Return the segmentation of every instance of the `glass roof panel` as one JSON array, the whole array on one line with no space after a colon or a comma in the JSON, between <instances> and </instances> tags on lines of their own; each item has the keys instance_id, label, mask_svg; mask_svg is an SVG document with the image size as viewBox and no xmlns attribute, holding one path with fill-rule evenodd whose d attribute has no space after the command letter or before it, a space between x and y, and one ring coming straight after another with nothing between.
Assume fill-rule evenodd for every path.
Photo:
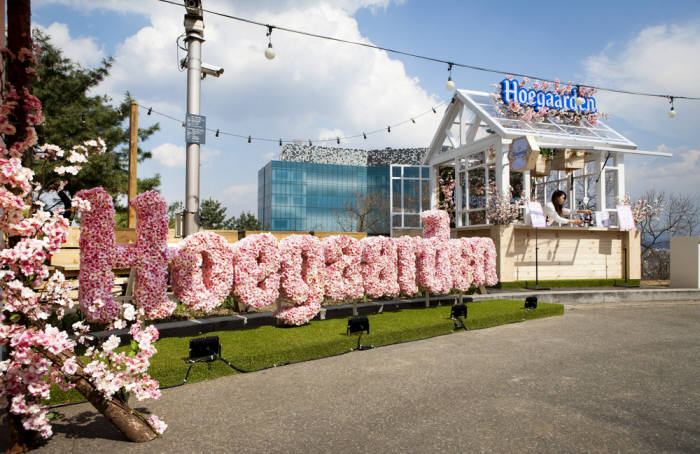
<instances>
[{"instance_id":1,"label":"glass roof panel","mask_svg":"<svg viewBox=\"0 0 700 454\"><path fill-rule=\"evenodd\" d=\"M569 125L555 118L549 118L541 122L528 121L506 118L494 105L493 101L488 93L459 90L459 93L478 109L483 111L491 120L502 128L507 130L508 134L531 134L545 138L549 136L556 140L569 139L577 139L600 144L624 144L630 146L635 146L632 142L600 121L594 126L584 119L579 125ZM467 104L468 109L473 109Z\"/></svg>"},{"instance_id":2,"label":"glass roof panel","mask_svg":"<svg viewBox=\"0 0 700 454\"><path fill-rule=\"evenodd\" d=\"M529 132L535 131L534 130L529 123L522 120L510 119L503 118L499 119L499 123L505 128L509 129L522 130Z\"/></svg>"},{"instance_id":3,"label":"glass roof panel","mask_svg":"<svg viewBox=\"0 0 700 454\"><path fill-rule=\"evenodd\" d=\"M542 132L546 134L563 134L563 132L557 125L547 122L534 122L534 128L538 131Z\"/></svg>"},{"instance_id":4,"label":"glass roof panel","mask_svg":"<svg viewBox=\"0 0 700 454\"><path fill-rule=\"evenodd\" d=\"M594 133L592 129L584 127L569 126L565 125L561 125L562 129L571 135L598 138L599 136Z\"/></svg>"},{"instance_id":5,"label":"glass roof panel","mask_svg":"<svg viewBox=\"0 0 700 454\"><path fill-rule=\"evenodd\" d=\"M491 96L483 95L471 95L471 99L476 103L478 104L482 104L493 105L493 100L489 97Z\"/></svg>"}]
</instances>

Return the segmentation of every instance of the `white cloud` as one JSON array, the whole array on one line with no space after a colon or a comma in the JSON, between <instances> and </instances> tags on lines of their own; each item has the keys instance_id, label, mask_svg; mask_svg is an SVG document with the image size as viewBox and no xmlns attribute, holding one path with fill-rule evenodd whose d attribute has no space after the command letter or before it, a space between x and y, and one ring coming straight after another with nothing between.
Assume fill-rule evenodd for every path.
<instances>
[{"instance_id":1,"label":"white cloud","mask_svg":"<svg viewBox=\"0 0 700 454\"><path fill-rule=\"evenodd\" d=\"M648 27L628 42L620 46L608 45L601 54L590 57L585 61L586 78L597 85L635 91L700 97L697 87L697 75L700 71L700 28L697 22L684 25L663 25ZM670 137L682 135L689 138L696 135L697 119L700 114L700 102L676 100L675 106L678 116L673 119L668 119L669 99L617 94L602 91L597 94L600 106L605 106L604 110L623 119L637 128Z\"/></svg>"},{"instance_id":2,"label":"white cloud","mask_svg":"<svg viewBox=\"0 0 700 454\"><path fill-rule=\"evenodd\" d=\"M167 167L183 167L186 161L185 148L168 142L160 145L151 150L153 158L159 161L163 165Z\"/></svg>"},{"instance_id":3,"label":"white cloud","mask_svg":"<svg viewBox=\"0 0 700 454\"><path fill-rule=\"evenodd\" d=\"M263 55L267 44L264 28L205 14L205 40L202 50L203 62L225 67L225 73L218 79L208 77L202 81L201 112L207 116L207 128L245 136L272 138L272 142L253 141L249 146L245 140L223 135L216 146L223 151L206 166L201 178L203 196L219 199L226 204L230 214L257 208L257 170L279 153L277 139L309 141L320 138L360 134L359 138L340 142L347 148L370 148L428 146L441 115L427 115L386 133L386 127L413 117L440 103L437 98L420 87L418 79L407 74L403 63L384 52L306 37L275 30L271 38L278 57L269 62ZM142 105L178 118L183 118L186 101L186 73L177 69L175 38L183 33L183 9L155 1L143 2L45 0L41 3L61 3L73 8L106 9L119 12L138 12L148 18L149 24L116 45L115 59L110 76L92 92L120 99L127 90ZM395 2L388 0L366 0L330 2L319 0L284 0L255 2L207 1L207 8L274 24L357 41L370 42L361 32L353 15L359 8L382 9ZM153 115L147 118L142 111L139 124L145 127L158 121L162 127L145 146L159 145L152 150L154 159L144 164L144 172L162 173L163 192L168 200L182 199L183 173L166 169L185 166L183 130L176 122ZM235 195L235 189L224 189L232 180L237 183L231 188L247 188L244 195ZM380 130L363 140L361 133ZM208 149L205 145L202 156L203 162Z\"/></svg>"},{"instance_id":4,"label":"white cloud","mask_svg":"<svg viewBox=\"0 0 700 454\"><path fill-rule=\"evenodd\" d=\"M62 23L54 22L47 28L37 24L32 25L51 37L50 42L55 46L62 50L64 56L87 67L96 65L106 56L104 51L98 46L93 37L71 37L68 26Z\"/></svg>"},{"instance_id":5,"label":"white cloud","mask_svg":"<svg viewBox=\"0 0 700 454\"><path fill-rule=\"evenodd\" d=\"M226 187L217 197L227 207L227 216L238 216L243 211L248 211L253 213L257 213L257 183L255 184L237 184Z\"/></svg>"},{"instance_id":6,"label":"white cloud","mask_svg":"<svg viewBox=\"0 0 700 454\"><path fill-rule=\"evenodd\" d=\"M243 135L305 139L322 137L324 132L341 130L348 135L384 128L422 112L438 102L420 87L418 79L408 76L402 63L382 52L275 31L271 39L278 55L272 62L262 56L267 43L264 29L207 14L202 61L224 67L226 71L220 79L208 78L202 82L202 111L207 117L208 126ZM181 10L160 5L150 12L151 26L145 27L126 39L117 49L111 75L95 92L106 92L116 99L127 89L143 104L167 101L185 101L185 73L177 71L175 60L175 38L183 32ZM306 1L302 2L280 2L282 9L267 8L269 2L254 10L247 4L214 3L211 8L252 15L253 19L369 43L361 34L356 21L349 12L370 4L383 5L387 2L346 2L341 5ZM361 139L347 146L376 147L426 146L429 142L439 119L425 116L415 127L404 126L402 134L389 136L378 134L366 143Z\"/></svg>"},{"instance_id":7,"label":"white cloud","mask_svg":"<svg viewBox=\"0 0 700 454\"><path fill-rule=\"evenodd\" d=\"M669 152L673 154L671 158L666 157L648 158L637 157L626 159L625 163L628 191L634 198L639 196L645 191L651 189L662 191L685 194L700 194L700 172L700 149L685 147L672 148L661 144L656 151Z\"/></svg>"},{"instance_id":8,"label":"white cloud","mask_svg":"<svg viewBox=\"0 0 700 454\"><path fill-rule=\"evenodd\" d=\"M180 167L184 167L186 163L186 158L185 147L168 142L159 145L151 150L153 158L155 159L163 165L170 168ZM221 151L216 149L206 148L202 148L200 151L200 165L208 164L212 159L221 155Z\"/></svg>"}]
</instances>

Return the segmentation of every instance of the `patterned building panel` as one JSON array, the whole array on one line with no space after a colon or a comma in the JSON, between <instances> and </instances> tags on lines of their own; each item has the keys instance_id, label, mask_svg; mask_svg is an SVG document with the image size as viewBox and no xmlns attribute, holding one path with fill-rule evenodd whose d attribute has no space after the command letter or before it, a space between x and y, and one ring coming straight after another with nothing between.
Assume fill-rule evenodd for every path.
<instances>
[{"instance_id":1,"label":"patterned building panel","mask_svg":"<svg viewBox=\"0 0 700 454\"><path fill-rule=\"evenodd\" d=\"M280 161L299 162L307 162L325 164L364 166L385 166L393 164L414 165L421 165L424 157L427 152L426 148L392 149L392 148L368 150L301 145L303 144L289 144L284 146L279 158Z\"/></svg>"}]
</instances>

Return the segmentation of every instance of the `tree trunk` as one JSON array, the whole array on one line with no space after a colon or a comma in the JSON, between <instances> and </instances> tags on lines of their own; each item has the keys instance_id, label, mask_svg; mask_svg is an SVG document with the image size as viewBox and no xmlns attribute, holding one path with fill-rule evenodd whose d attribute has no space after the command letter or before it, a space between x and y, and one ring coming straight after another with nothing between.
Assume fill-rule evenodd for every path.
<instances>
[{"instance_id":1,"label":"tree trunk","mask_svg":"<svg viewBox=\"0 0 700 454\"><path fill-rule=\"evenodd\" d=\"M25 86L31 92L31 81L26 70L31 63L26 60L23 62L19 61L18 56L22 48L32 49L30 23L31 9L29 0L7 1L8 35L7 44L11 54L8 56L5 67L7 68L7 83L14 88L22 100ZM9 434L7 453L14 453L24 452L38 445L38 437L36 432L27 430L23 427L20 417L12 414L7 410L7 417ZM14 143L24 140L27 134L26 129L26 112L23 104L20 100L9 120L16 128L16 133L5 137L6 147L10 148ZM8 243L11 247L14 239L8 238ZM9 347L6 354L10 354Z\"/></svg>"},{"instance_id":2,"label":"tree trunk","mask_svg":"<svg viewBox=\"0 0 700 454\"><path fill-rule=\"evenodd\" d=\"M7 76L7 83L12 86L20 97L20 101L16 107L11 118L11 122L16 128L16 134L6 136L6 144L8 148L15 143L24 140L27 135L27 124L26 111L22 101L25 88L30 94L32 90L32 76L26 71L34 65L31 59L25 58L20 61L20 51L24 48L32 50L31 27L31 13L30 0L13 0L7 2L8 33L7 44L10 54L6 60Z\"/></svg>"},{"instance_id":3,"label":"tree trunk","mask_svg":"<svg viewBox=\"0 0 700 454\"><path fill-rule=\"evenodd\" d=\"M82 375L83 366L78 359L79 368L75 375L71 378L71 382L75 384L75 388L126 437L129 441L142 443L153 440L157 435L148 423L125 403L121 402L117 399L108 400L87 380ZM46 351L45 356L55 364L62 366L65 360L75 355L69 354L54 355Z\"/></svg>"}]
</instances>

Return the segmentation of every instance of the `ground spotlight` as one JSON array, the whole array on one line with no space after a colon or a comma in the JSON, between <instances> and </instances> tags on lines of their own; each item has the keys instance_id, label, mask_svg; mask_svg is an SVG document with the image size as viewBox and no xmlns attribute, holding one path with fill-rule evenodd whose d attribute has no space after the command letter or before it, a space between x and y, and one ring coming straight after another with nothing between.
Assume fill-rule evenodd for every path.
<instances>
[{"instance_id":1,"label":"ground spotlight","mask_svg":"<svg viewBox=\"0 0 700 454\"><path fill-rule=\"evenodd\" d=\"M454 324L454 330L461 328L467 330L467 329L464 323L466 320L468 313L468 309L466 304L462 303L454 303L451 309L451 318ZM463 319L459 318L463 316Z\"/></svg>"},{"instance_id":2,"label":"ground spotlight","mask_svg":"<svg viewBox=\"0 0 700 454\"><path fill-rule=\"evenodd\" d=\"M526 298L524 306L526 310L535 309L536 309L538 304L538 300L537 296L530 296Z\"/></svg>"},{"instance_id":3,"label":"ground spotlight","mask_svg":"<svg viewBox=\"0 0 700 454\"><path fill-rule=\"evenodd\" d=\"M347 335L354 334L359 334L358 339L357 347L351 350L367 350L375 347L372 345L366 346L361 344L361 337L363 333L369 334L369 322L368 317L364 316L359 316L357 317L353 317L348 319L347 330Z\"/></svg>"},{"instance_id":4,"label":"ground spotlight","mask_svg":"<svg viewBox=\"0 0 700 454\"><path fill-rule=\"evenodd\" d=\"M207 357L211 357L210 361L216 360L215 356L219 356L221 353L221 345L218 336L208 336L210 337L194 338L190 340L189 349L189 360L196 360Z\"/></svg>"}]
</instances>

